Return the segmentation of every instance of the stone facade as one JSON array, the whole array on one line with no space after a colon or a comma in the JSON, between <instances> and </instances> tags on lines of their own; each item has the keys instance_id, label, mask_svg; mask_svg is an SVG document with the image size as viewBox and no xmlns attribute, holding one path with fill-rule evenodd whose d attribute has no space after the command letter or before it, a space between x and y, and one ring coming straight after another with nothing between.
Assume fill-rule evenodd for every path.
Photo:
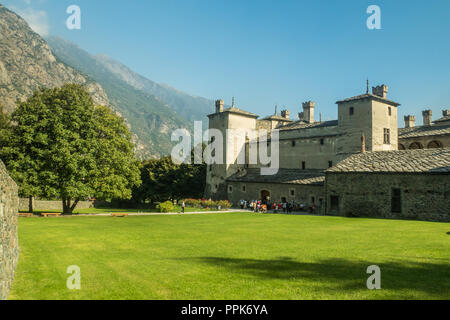
<instances>
[{"instance_id":1,"label":"stone facade","mask_svg":"<svg viewBox=\"0 0 450 320\"><path fill-rule=\"evenodd\" d=\"M9 176L3 163L0 160L0 228L1 232L0 245L0 299L2 300L6 299L14 277L15 270L19 257L18 230L18 220L17 215L19 202L18 197L18 189L16 184Z\"/></svg>"},{"instance_id":2,"label":"stone facade","mask_svg":"<svg viewBox=\"0 0 450 320\"><path fill-rule=\"evenodd\" d=\"M331 215L352 216L360 216L401 219L411 219L450 222L450 173L445 174L415 173L327 173L326 182L327 206L327 213ZM397 208L393 208L393 202L399 200Z\"/></svg>"},{"instance_id":3,"label":"stone facade","mask_svg":"<svg viewBox=\"0 0 450 320\"><path fill-rule=\"evenodd\" d=\"M372 152L353 155L327 171L325 180L327 203L327 213L331 215L380 217L385 218L417 219L422 220L450 222L450 149L430 149L426 150L409 150L385 152Z\"/></svg>"},{"instance_id":4,"label":"stone facade","mask_svg":"<svg viewBox=\"0 0 450 320\"><path fill-rule=\"evenodd\" d=\"M226 138L222 141L224 157L228 164L209 164L206 185L206 196L215 199L227 199L234 205L238 205L240 200L266 200L269 196L271 202L292 201L323 208L323 213L335 214L409 218L440 221L447 221L448 201L439 178L448 179L447 173L433 171L446 166L450 167L450 163L442 165L442 155L432 153L435 147L442 151L450 146L450 110L443 110L443 117L433 122L431 110L424 112L424 126L414 127L415 116L405 116L406 128L398 129L398 109L400 104L387 99L388 87L383 85L372 88L372 94L368 88L364 94L337 101L338 120L318 121L314 118L315 103L311 101L302 104L303 109L297 121L290 120L288 111L284 110L280 117L275 109L274 115L259 119L257 115L235 108L223 109L223 101L219 99L215 114L209 115L209 128L219 130L225 138L227 129L244 129L244 134L250 130L265 129L269 131L268 150L272 144L270 136L277 130L279 134L279 172L272 176L262 177L255 171L265 166L258 162L249 161L249 149L258 150L262 139L258 137L241 137L239 144L231 144ZM342 172L332 172L349 159L355 160L359 171L347 168ZM402 201L401 212L390 211L392 192L395 188L396 198ZM417 149L432 148L428 151L411 153L407 150L403 154L397 150L414 149L409 145L415 141L422 146ZM322 172L322 182L309 179L308 175L310 171ZM237 156L245 153L245 163L236 163ZM380 185L372 185L370 178L377 180ZM433 168L422 169L429 164L436 164ZM373 168L377 165L381 166L380 171ZM338 177L344 182L340 186ZM360 159L354 155L364 155ZM358 163L362 159L370 160Z\"/></svg>"}]
</instances>

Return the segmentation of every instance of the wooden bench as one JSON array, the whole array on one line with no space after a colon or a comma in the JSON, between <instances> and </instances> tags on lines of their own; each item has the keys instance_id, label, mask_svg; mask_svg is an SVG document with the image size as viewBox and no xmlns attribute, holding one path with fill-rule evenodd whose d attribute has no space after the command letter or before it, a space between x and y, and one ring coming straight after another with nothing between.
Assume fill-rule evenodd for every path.
<instances>
[{"instance_id":1,"label":"wooden bench","mask_svg":"<svg viewBox=\"0 0 450 320\"><path fill-rule=\"evenodd\" d=\"M18 216L21 217L31 217L34 215L31 213L19 213Z\"/></svg>"},{"instance_id":2,"label":"wooden bench","mask_svg":"<svg viewBox=\"0 0 450 320\"><path fill-rule=\"evenodd\" d=\"M46 217L51 216L58 217L62 214L60 213L41 213L41 216Z\"/></svg>"},{"instance_id":3,"label":"wooden bench","mask_svg":"<svg viewBox=\"0 0 450 320\"><path fill-rule=\"evenodd\" d=\"M127 217L128 215L128 213L112 213L111 216L114 217Z\"/></svg>"}]
</instances>

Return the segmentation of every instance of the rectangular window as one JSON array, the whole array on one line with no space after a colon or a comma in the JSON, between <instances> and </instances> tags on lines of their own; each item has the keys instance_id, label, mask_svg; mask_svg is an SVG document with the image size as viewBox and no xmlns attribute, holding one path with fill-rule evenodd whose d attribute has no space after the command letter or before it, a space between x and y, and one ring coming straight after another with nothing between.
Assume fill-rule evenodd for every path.
<instances>
[{"instance_id":1,"label":"rectangular window","mask_svg":"<svg viewBox=\"0 0 450 320\"><path fill-rule=\"evenodd\" d=\"M291 143L292 147L295 147L296 143L296 142L294 139Z\"/></svg>"},{"instance_id":2,"label":"rectangular window","mask_svg":"<svg viewBox=\"0 0 450 320\"><path fill-rule=\"evenodd\" d=\"M302 161L302 170L305 170L306 168L306 162L304 161Z\"/></svg>"},{"instance_id":3,"label":"rectangular window","mask_svg":"<svg viewBox=\"0 0 450 320\"><path fill-rule=\"evenodd\" d=\"M246 187L244 184L242 187L242 191L245 192L246 192Z\"/></svg>"},{"instance_id":4,"label":"rectangular window","mask_svg":"<svg viewBox=\"0 0 450 320\"><path fill-rule=\"evenodd\" d=\"M337 196L330 196L330 209L333 210L338 210L339 208L339 197Z\"/></svg>"},{"instance_id":5,"label":"rectangular window","mask_svg":"<svg viewBox=\"0 0 450 320\"><path fill-rule=\"evenodd\" d=\"M322 139L324 138L320 139L320 144L323 145L324 145L324 139Z\"/></svg>"},{"instance_id":6,"label":"rectangular window","mask_svg":"<svg viewBox=\"0 0 450 320\"><path fill-rule=\"evenodd\" d=\"M294 189L290 189L290 196L295 196L295 190Z\"/></svg>"},{"instance_id":7,"label":"rectangular window","mask_svg":"<svg viewBox=\"0 0 450 320\"><path fill-rule=\"evenodd\" d=\"M230 185L228 187L228 192L231 193L233 192L233 187L234 186Z\"/></svg>"},{"instance_id":8,"label":"rectangular window","mask_svg":"<svg viewBox=\"0 0 450 320\"><path fill-rule=\"evenodd\" d=\"M384 131L384 144L390 144L390 129L385 128Z\"/></svg>"},{"instance_id":9,"label":"rectangular window","mask_svg":"<svg viewBox=\"0 0 450 320\"><path fill-rule=\"evenodd\" d=\"M333 162L331 161L328 162L328 166L330 169L333 165Z\"/></svg>"},{"instance_id":10,"label":"rectangular window","mask_svg":"<svg viewBox=\"0 0 450 320\"><path fill-rule=\"evenodd\" d=\"M354 113L354 107L350 107L349 111L349 115L352 116Z\"/></svg>"},{"instance_id":11,"label":"rectangular window","mask_svg":"<svg viewBox=\"0 0 450 320\"><path fill-rule=\"evenodd\" d=\"M392 111L391 107L388 107L388 115L391 116L392 115Z\"/></svg>"},{"instance_id":12,"label":"rectangular window","mask_svg":"<svg viewBox=\"0 0 450 320\"><path fill-rule=\"evenodd\" d=\"M393 188L392 190L391 201L391 212L394 213L401 213L402 211L401 192L401 190L397 188Z\"/></svg>"}]
</instances>

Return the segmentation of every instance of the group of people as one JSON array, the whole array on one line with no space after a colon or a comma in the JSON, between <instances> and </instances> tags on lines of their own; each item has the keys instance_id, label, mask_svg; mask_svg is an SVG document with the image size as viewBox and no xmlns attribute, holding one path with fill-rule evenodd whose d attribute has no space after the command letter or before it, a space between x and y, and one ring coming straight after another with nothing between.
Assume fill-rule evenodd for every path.
<instances>
[{"instance_id":1,"label":"group of people","mask_svg":"<svg viewBox=\"0 0 450 320\"><path fill-rule=\"evenodd\" d=\"M266 213L269 209L274 213L282 212L285 213L291 213L294 211L308 211L315 214L317 209L315 204L308 206L302 203L297 203L293 201L289 202L273 202L257 200L253 200L249 201L245 200L240 200L240 205L241 209L249 209L254 212L259 212Z\"/></svg>"}]
</instances>

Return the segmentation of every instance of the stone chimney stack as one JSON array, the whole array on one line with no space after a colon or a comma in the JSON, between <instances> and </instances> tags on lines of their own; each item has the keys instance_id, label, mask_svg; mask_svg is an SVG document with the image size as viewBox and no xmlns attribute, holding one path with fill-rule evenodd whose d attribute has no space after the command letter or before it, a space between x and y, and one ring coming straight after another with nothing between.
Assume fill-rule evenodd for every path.
<instances>
[{"instance_id":1,"label":"stone chimney stack","mask_svg":"<svg viewBox=\"0 0 450 320\"><path fill-rule=\"evenodd\" d=\"M299 120L302 120L303 122L304 118L304 113L303 112L299 112L298 115Z\"/></svg>"},{"instance_id":2,"label":"stone chimney stack","mask_svg":"<svg viewBox=\"0 0 450 320\"><path fill-rule=\"evenodd\" d=\"M442 111L443 117L450 116L450 110L448 109L446 110L444 110Z\"/></svg>"},{"instance_id":3,"label":"stone chimney stack","mask_svg":"<svg viewBox=\"0 0 450 320\"><path fill-rule=\"evenodd\" d=\"M408 115L404 117L405 124L405 128L411 128L415 127L415 116L409 115Z\"/></svg>"},{"instance_id":4,"label":"stone chimney stack","mask_svg":"<svg viewBox=\"0 0 450 320\"><path fill-rule=\"evenodd\" d=\"M289 119L290 113L290 111L288 110L282 110L281 112L281 116L286 119Z\"/></svg>"},{"instance_id":5,"label":"stone chimney stack","mask_svg":"<svg viewBox=\"0 0 450 320\"><path fill-rule=\"evenodd\" d=\"M224 108L224 102L221 98L220 100L216 100L215 104L216 106L216 113L220 113L223 112Z\"/></svg>"},{"instance_id":6,"label":"stone chimney stack","mask_svg":"<svg viewBox=\"0 0 450 320\"><path fill-rule=\"evenodd\" d=\"M388 88L385 84L379 86L373 87L372 88L372 94L383 98L387 98Z\"/></svg>"},{"instance_id":7,"label":"stone chimney stack","mask_svg":"<svg viewBox=\"0 0 450 320\"><path fill-rule=\"evenodd\" d=\"M303 110L304 120L309 123L313 123L315 122L314 117L314 113L315 103L312 101L307 101L309 102L305 102L301 105L303 105Z\"/></svg>"},{"instance_id":8,"label":"stone chimney stack","mask_svg":"<svg viewBox=\"0 0 450 320\"><path fill-rule=\"evenodd\" d=\"M423 116L423 124L424 126L428 126L432 125L432 110L426 110L422 112Z\"/></svg>"},{"instance_id":9,"label":"stone chimney stack","mask_svg":"<svg viewBox=\"0 0 450 320\"><path fill-rule=\"evenodd\" d=\"M366 152L366 141L364 133L362 133L361 138L361 152L364 153Z\"/></svg>"}]
</instances>

